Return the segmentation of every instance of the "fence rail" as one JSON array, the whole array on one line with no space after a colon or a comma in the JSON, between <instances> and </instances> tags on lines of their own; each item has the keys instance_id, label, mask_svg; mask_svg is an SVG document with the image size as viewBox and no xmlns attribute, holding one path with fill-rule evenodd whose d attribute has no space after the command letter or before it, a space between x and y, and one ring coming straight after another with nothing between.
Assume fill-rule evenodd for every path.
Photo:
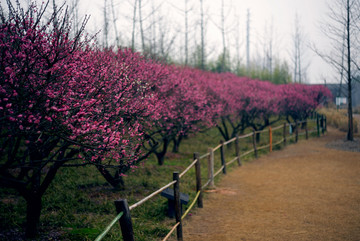
<instances>
[{"instance_id":1,"label":"fence rail","mask_svg":"<svg viewBox=\"0 0 360 241\"><path fill-rule=\"evenodd\" d=\"M167 240L176 229L177 231L177 239L182 241L182 220L186 217L190 210L194 207L196 202L198 207L202 208L202 190L209 186L214 187L214 178L222 172L226 175L226 166L227 166L237 161L239 166L241 166L241 158L246 156L254 152L255 158L257 158L257 151L268 148L271 153L272 147L278 145L282 144L286 145L288 140L294 138L297 143L299 135L306 135L306 139L308 139L308 134L311 133L317 132L317 136L326 131L326 118L317 114L315 119L311 120L307 120L291 123L285 123L274 128L270 127L260 131L255 131L241 136L237 136L225 142L221 141L219 145L214 148L209 148L208 152L199 157L199 153L194 153L194 160L182 173L176 172L173 173L173 181L167 184L136 203L128 207L126 199L115 201L116 209L118 214L105 229L96 239L96 241L100 241L108 232L115 223L119 220L124 241L134 240L130 210L134 209L160 193L167 188L174 185L175 213L176 222L164 239L163 241ZM180 184L179 180L195 165L196 181L196 194L192 202L182 216L180 216L181 212L180 195ZM202 186L201 181L200 160L205 158L208 157L208 175L206 183ZM240 154L239 144L239 140L252 136L253 148ZM225 150L224 146L232 143L235 142L235 158L225 163ZM269 132L269 143L258 147L255 139L256 134L264 133ZM221 167L214 173L214 152L218 150L219 148L220 150ZM273 133L283 128L283 137L278 141L273 144ZM316 122L316 129L308 130L308 122ZM305 131L299 133L299 125L304 123ZM290 134L288 136L287 134L286 128L289 127ZM291 128L295 127L295 131Z\"/></svg>"},{"instance_id":2,"label":"fence rail","mask_svg":"<svg viewBox=\"0 0 360 241\"><path fill-rule=\"evenodd\" d=\"M176 183L176 181L173 181L171 182L154 192L148 196L141 200L129 207L130 211L131 210L139 206L144 203L148 200L160 193L167 188Z\"/></svg>"},{"instance_id":3,"label":"fence rail","mask_svg":"<svg viewBox=\"0 0 360 241\"><path fill-rule=\"evenodd\" d=\"M179 175L180 178L186 174L186 173L200 160L196 159Z\"/></svg>"},{"instance_id":4,"label":"fence rail","mask_svg":"<svg viewBox=\"0 0 360 241\"><path fill-rule=\"evenodd\" d=\"M95 240L95 241L99 241L106 236L106 235L110 230L113 225L122 217L124 213L122 212L120 212L111 222L106 228Z\"/></svg>"}]
</instances>

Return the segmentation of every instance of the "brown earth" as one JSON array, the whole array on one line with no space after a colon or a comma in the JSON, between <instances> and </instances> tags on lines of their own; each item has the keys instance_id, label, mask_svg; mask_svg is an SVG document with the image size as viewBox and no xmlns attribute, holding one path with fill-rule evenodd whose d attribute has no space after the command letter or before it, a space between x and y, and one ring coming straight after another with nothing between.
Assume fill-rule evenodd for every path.
<instances>
[{"instance_id":1,"label":"brown earth","mask_svg":"<svg viewBox=\"0 0 360 241\"><path fill-rule=\"evenodd\" d=\"M217 185L216 190L209 190L204 199L204 208L195 210L192 216L185 219L183 224L184 240L208 241L225 240L347 240L360 240L360 152L342 151L326 147L337 140L344 139L345 134L331 128L327 134L320 138L314 138L307 141L301 141L297 144L290 145L281 151L276 151L246 164L229 172Z\"/></svg>"}]
</instances>

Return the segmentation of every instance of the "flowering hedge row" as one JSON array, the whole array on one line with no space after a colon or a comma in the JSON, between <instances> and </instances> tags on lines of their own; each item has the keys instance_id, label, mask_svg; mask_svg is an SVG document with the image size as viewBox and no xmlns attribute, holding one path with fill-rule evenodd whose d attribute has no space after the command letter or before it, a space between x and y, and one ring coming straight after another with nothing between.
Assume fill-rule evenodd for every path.
<instances>
[{"instance_id":1,"label":"flowering hedge row","mask_svg":"<svg viewBox=\"0 0 360 241\"><path fill-rule=\"evenodd\" d=\"M127 49L111 50L100 50L82 37L83 28L75 37L71 38L69 24L67 15L55 15L46 22L42 21L45 8L38 9L33 6L26 12L10 6L10 14L1 13L0 38L0 157L0 185L17 189L26 200L28 205L28 236L32 236L38 222L41 208L41 198L60 167L94 164L108 181L115 185L121 175L134 167L151 153L155 153L161 165L164 160L164 156L171 141L178 145L183 137L204 127L217 126L224 136L228 138L247 127L259 128L270 124L270 117L283 115L295 119L303 119L320 104L324 97L330 96L329 91L321 86L291 85L275 85L270 83L237 76L229 73L212 73L186 67L160 64L145 58L140 54ZM233 128L233 133L229 135L224 127L228 122ZM108 169L115 168L115 174Z\"/></svg>"}]
</instances>

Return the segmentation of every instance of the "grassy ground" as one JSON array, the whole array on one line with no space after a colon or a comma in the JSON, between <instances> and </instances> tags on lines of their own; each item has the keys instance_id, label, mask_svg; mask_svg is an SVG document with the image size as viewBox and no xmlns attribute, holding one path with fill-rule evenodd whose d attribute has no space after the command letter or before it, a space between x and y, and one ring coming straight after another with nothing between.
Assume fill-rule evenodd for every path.
<instances>
[{"instance_id":1,"label":"grassy ground","mask_svg":"<svg viewBox=\"0 0 360 241\"><path fill-rule=\"evenodd\" d=\"M116 215L114 201L118 199L127 199L130 206L154 191L172 181L172 172L177 171L182 172L192 161L194 152L199 152L201 156L208 151L208 147L214 147L218 145L221 138L218 132L215 128L184 140L180 147L180 153L168 153L164 166L158 166L155 158L151 157L135 170L125 177L125 190L115 190L110 187L94 167L62 168L43 197L43 205L40 228L41 236L38 240L93 240L100 234ZM134 228L135 240L159 240L168 233L175 221L166 217L167 205L167 200L159 195L131 211ZM25 221L25 201L13 191L8 189L0 189L0 240L21 240L23 236L23 225ZM190 195L190 201L195 197L195 178L194 167L181 179L181 191ZM104 240L120 240L121 233L118 223L111 230ZM252 146L252 138L240 139L241 151L249 150ZM201 159L202 179L203 185L207 180L207 159ZM273 132L273 143L277 142L282 139L282 128ZM229 148L225 148L227 161L234 158L234 145ZM220 153L215 151L215 172L220 166ZM268 132L261 134L260 145L268 143ZM253 159L253 153L246 157L241 161L249 161ZM267 154L268 149L259 151L259 155ZM228 171L236 167L236 162L228 167ZM220 180L222 175L217 175L215 182ZM274 151L283 145L273 146ZM289 142L294 142L294 138L290 138ZM309 128L314 128L313 122ZM300 138L305 138L304 134Z\"/></svg>"}]
</instances>

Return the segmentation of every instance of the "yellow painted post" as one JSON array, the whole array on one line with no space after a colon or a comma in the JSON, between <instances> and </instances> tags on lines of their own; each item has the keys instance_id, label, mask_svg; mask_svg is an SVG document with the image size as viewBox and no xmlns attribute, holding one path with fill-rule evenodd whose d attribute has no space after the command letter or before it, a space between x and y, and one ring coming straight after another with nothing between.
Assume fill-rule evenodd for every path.
<instances>
[{"instance_id":1,"label":"yellow painted post","mask_svg":"<svg viewBox=\"0 0 360 241\"><path fill-rule=\"evenodd\" d=\"M272 129L273 128L269 127L269 152L272 152Z\"/></svg>"}]
</instances>

